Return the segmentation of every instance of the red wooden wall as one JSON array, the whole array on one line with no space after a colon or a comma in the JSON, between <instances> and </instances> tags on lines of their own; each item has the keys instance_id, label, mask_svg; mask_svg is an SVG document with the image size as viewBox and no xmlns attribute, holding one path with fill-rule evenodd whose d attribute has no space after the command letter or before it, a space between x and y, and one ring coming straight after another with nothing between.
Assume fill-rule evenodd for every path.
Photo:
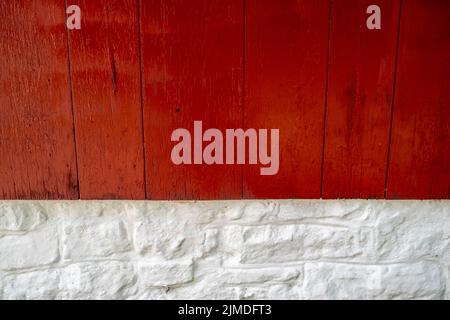
<instances>
[{"instance_id":1,"label":"red wooden wall","mask_svg":"<svg viewBox=\"0 0 450 320\"><path fill-rule=\"evenodd\" d=\"M229 199L252 198L343 198L450 199L450 0L378 0L372 1L302 0L17 0L0 2L0 199ZM280 128L280 168L277 175L261 177L258 165L174 165L171 161L171 131L181 127L192 129L193 120L201 120L207 128ZM82 10L81 30L66 30L66 6L77 4ZM368 30L366 9L371 3L381 7L381 30Z\"/></svg>"}]
</instances>

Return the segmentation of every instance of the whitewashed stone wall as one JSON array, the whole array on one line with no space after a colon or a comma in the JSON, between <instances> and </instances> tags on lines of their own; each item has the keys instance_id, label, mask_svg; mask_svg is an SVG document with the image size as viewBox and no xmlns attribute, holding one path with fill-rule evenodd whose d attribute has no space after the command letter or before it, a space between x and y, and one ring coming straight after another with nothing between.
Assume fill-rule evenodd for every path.
<instances>
[{"instance_id":1,"label":"whitewashed stone wall","mask_svg":"<svg viewBox=\"0 0 450 320\"><path fill-rule=\"evenodd\" d=\"M0 298L5 299L301 299L450 299L450 201L313 201L261 201L199 202L68 201L64 202L0 201Z\"/></svg>"}]
</instances>

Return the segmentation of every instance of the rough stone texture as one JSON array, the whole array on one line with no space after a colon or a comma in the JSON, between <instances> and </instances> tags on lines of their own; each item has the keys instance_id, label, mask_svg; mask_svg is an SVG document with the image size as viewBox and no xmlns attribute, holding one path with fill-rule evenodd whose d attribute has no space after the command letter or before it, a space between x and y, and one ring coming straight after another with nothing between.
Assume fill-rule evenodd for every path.
<instances>
[{"instance_id":1,"label":"rough stone texture","mask_svg":"<svg viewBox=\"0 0 450 320\"><path fill-rule=\"evenodd\" d=\"M298 279L302 272L301 268L288 267L280 268L271 267L267 268L243 269L226 269L217 276L222 279L224 283L233 285L252 284L262 284L268 282L284 282L293 280Z\"/></svg>"},{"instance_id":2,"label":"rough stone texture","mask_svg":"<svg viewBox=\"0 0 450 320\"><path fill-rule=\"evenodd\" d=\"M143 263L139 264L138 269L138 273L142 283L146 287L167 287L180 284L186 283L192 281L194 277L193 270L193 266L192 262L180 262L182 263L174 262L159 262L155 263Z\"/></svg>"},{"instance_id":3,"label":"rough stone texture","mask_svg":"<svg viewBox=\"0 0 450 320\"><path fill-rule=\"evenodd\" d=\"M2 284L0 294L1 298L6 299L54 299L58 298L60 291L59 280L60 282L60 270L58 269L49 268L44 270L33 271L22 273L14 273L2 276Z\"/></svg>"},{"instance_id":4,"label":"rough stone texture","mask_svg":"<svg viewBox=\"0 0 450 320\"><path fill-rule=\"evenodd\" d=\"M63 234L63 238L64 258L71 259L80 259L88 257L106 257L116 253L124 252L130 249L126 229L124 223L120 220L114 220L110 221L100 218L95 218L80 222L69 223L64 225Z\"/></svg>"},{"instance_id":5,"label":"rough stone texture","mask_svg":"<svg viewBox=\"0 0 450 320\"><path fill-rule=\"evenodd\" d=\"M445 298L446 300L450 300L450 266L446 266L444 272L446 275L446 293Z\"/></svg>"},{"instance_id":6,"label":"rough stone texture","mask_svg":"<svg viewBox=\"0 0 450 320\"><path fill-rule=\"evenodd\" d=\"M304 287L305 297L311 299L424 299L437 299L441 297L445 288L440 273L438 264L429 262L419 262L408 264L376 265L365 265L334 263L308 263L305 267L305 278Z\"/></svg>"},{"instance_id":7,"label":"rough stone texture","mask_svg":"<svg viewBox=\"0 0 450 320\"><path fill-rule=\"evenodd\" d=\"M411 202L408 206L406 201L401 201L388 204L384 210L377 216L376 240L377 252L381 260L392 261L415 259L446 259L447 261L450 256L450 225L448 201L440 202L443 205L438 205L439 202Z\"/></svg>"},{"instance_id":8,"label":"rough stone texture","mask_svg":"<svg viewBox=\"0 0 450 320\"><path fill-rule=\"evenodd\" d=\"M0 270L6 270L30 268L50 264L58 260L59 256L58 245L58 234L55 227L48 226L50 227L45 230L31 232L24 235L8 235L0 236Z\"/></svg>"},{"instance_id":9,"label":"rough stone texture","mask_svg":"<svg viewBox=\"0 0 450 320\"><path fill-rule=\"evenodd\" d=\"M29 231L34 229L46 220L46 215L44 214L44 210L39 204L35 203L20 202L10 203L0 203L0 231Z\"/></svg>"},{"instance_id":10,"label":"rough stone texture","mask_svg":"<svg viewBox=\"0 0 450 320\"><path fill-rule=\"evenodd\" d=\"M61 298L66 299L124 299L136 292L135 284L137 279L133 265L128 262L110 261L94 262L71 264L62 269L62 275L60 280Z\"/></svg>"},{"instance_id":11,"label":"rough stone texture","mask_svg":"<svg viewBox=\"0 0 450 320\"><path fill-rule=\"evenodd\" d=\"M299 224L295 225L269 225L250 227L233 227L235 234L232 234L232 239L225 238L223 243L231 243L235 251L240 253L240 262L247 263L286 262L292 261L307 260L313 260L321 258L351 258L357 255L362 255L367 248L366 243L367 241L362 230L354 230L344 227L313 225L306 225Z\"/></svg>"},{"instance_id":12,"label":"rough stone texture","mask_svg":"<svg viewBox=\"0 0 450 320\"><path fill-rule=\"evenodd\" d=\"M278 201L263 200L259 201L170 202L132 201L0 201L0 299L450 299L450 201L369 201L355 200L326 201L318 200Z\"/></svg>"}]
</instances>

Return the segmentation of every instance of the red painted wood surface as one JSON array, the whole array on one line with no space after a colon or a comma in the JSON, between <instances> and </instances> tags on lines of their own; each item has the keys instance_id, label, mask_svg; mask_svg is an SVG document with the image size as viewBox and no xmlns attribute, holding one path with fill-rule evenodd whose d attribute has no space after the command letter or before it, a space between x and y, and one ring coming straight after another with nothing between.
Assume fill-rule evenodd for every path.
<instances>
[{"instance_id":1,"label":"red painted wood surface","mask_svg":"<svg viewBox=\"0 0 450 320\"><path fill-rule=\"evenodd\" d=\"M64 2L59 0L0 1L0 185L0 199L73 199L78 197L73 131L73 125L68 86L68 62L66 40Z\"/></svg>"},{"instance_id":2,"label":"red painted wood surface","mask_svg":"<svg viewBox=\"0 0 450 320\"><path fill-rule=\"evenodd\" d=\"M392 199L403 199L416 198L420 199L441 198L450 199L450 193L450 29L450 2L445 0L417 0L413 1L403 1L400 30L396 88L390 157L387 196Z\"/></svg>"},{"instance_id":3,"label":"red painted wood surface","mask_svg":"<svg viewBox=\"0 0 450 320\"><path fill-rule=\"evenodd\" d=\"M322 150L324 118L329 15L329 0L312 1L306 0L299 1L293 0L280 1L276 0L246 0L246 34L244 127L249 128L280 128L280 168L277 175L267 176L260 176L260 165L247 165L244 171L244 198L320 198L322 161Z\"/></svg>"},{"instance_id":4,"label":"red painted wood surface","mask_svg":"<svg viewBox=\"0 0 450 320\"><path fill-rule=\"evenodd\" d=\"M186 128L193 132L193 120L202 120L204 129L217 128L222 130L242 127L243 55L243 0L153 0L142 2L141 21L145 143L146 156L147 190L149 199L215 199L240 198L242 190L242 167L238 165L175 165L170 161L171 150L175 143L170 140L172 131L178 128Z\"/></svg>"},{"instance_id":5,"label":"red painted wood surface","mask_svg":"<svg viewBox=\"0 0 450 320\"><path fill-rule=\"evenodd\" d=\"M450 199L450 110L450 3L446 0L380 0L376 1L304 0L79 0L72 3L62 0L0 1L0 199L228 199L253 198L340 198ZM193 134L194 120L203 121L203 129L280 129L280 168L277 175L263 177L259 170L265 165L174 165L170 159L172 148L171 133L178 128L186 128ZM82 14L82 29L66 31L65 4L79 4ZM376 4L381 8L381 30L366 29L367 5Z\"/></svg>"},{"instance_id":6,"label":"red painted wood surface","mask_svg":"<svg viewBox=\"0 0 450 320\"><path fill-rule=\"evenodd\" d=\"M137 0L77 0L82 12L82 29L69 31L69 36L73 103L74 109L80 195L82 199L144 199L145 195L140 80L139 31Z\"/></svg>"},{"instance_id":7,"label":"red painted wood surface","mask_svg":"<svg viewBox=\"0 0 450 320\"><path fill-rule=\"evenodd\" d=\"M365 1L354 1L351 6L345 1L333 1L331 21L328 88L323 178L323 198L383 198L385 191L386 173L389 144L389 138L395 67L400 0L380 0L375 3L381 8L381 30L369 30L366 25L366 21L369 16L365 11L374 1Z\"/></svg>"}]
</instances>

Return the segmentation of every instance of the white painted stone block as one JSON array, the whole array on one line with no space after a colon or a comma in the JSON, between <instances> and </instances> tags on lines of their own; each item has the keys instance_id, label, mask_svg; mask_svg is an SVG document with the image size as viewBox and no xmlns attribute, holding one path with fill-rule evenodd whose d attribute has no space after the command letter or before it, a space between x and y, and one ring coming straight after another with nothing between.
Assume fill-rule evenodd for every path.
<instances>
[{"instance_id":1,"label":"white painted stone block","mask_svg":"<svg viewBox=\"0 0 450 320\"><path fill-rule=\"evenodd\" d=\"M136 288L135 285L137 280L134 269L132 264L127 262L111 261L104 261L102 262L89 262L72 264L62 269L60 282L61 292L60 294L62 299L123 299L135 293Z\"/></svg>"},{"instance_id":2,"label":"white painted stone block","mask_svg":"<svg viewBox=\"0 0 450 320\"><path fill-rule=\"evenodd\" d=\"M61 294L60 281L60 270L51 268L42 270L15 274L8 274L0 275L0 281L3 285L0 292L0 299L15 299L38 300L43 299L50 300L59 298Z\"/></svg>"},{"instance_id":3,"label":"white painted stone block","mask_svg":"<svg viewBox=\"0 0 450 320\"><path fill-rule=\"evenodd\" d=\"M216 232L201 227L210 221L212 217L210 209L206 206L188 206L185 204L175 204L172 206L167 204L153 208L148 209L147 214L144 215L135 222L134 235L134 242L137 250L143 254L156 255L169 259L188 257L195 257L202 256L209 247L214 246Z\"/></svg>"},{"instance_id":4,"label":"white painted stone block","mask_svg":"<svg viewBox=\"0 0 450 320\"><path fill-rule=\"evenodd\" d=\"M442 298L444 288L438 265L427 262L420 262L409 264L375 265L368 265L333 263L306 263L305 270L304 297L310 299L433 299Z\"/></svg>"},{"instance_id":5,"label":"white painted stone block","mask_svg":"<svg viewBox=\"0 0 450 320\"><path fill-rule=\"evenodd\" d=\"M56 262L59 258L58 237L57 229L52 227L31 232L25 235L8 235L0 236L0 270L22 269L46 265Z\"/></svg>"},{"instance_id":6,"label":"white painted stone block","mask_svg":"<svg viewBox=\"0 0 450 320\"><path fill-rule=\"evenodd\" d=\"M0 231L29 231L34 229L38 226L46 221L46 216L43 208L39 204L31 202L23 202L4 202L0 203Z\"/></svg>"},{"instance_id":7,"label":"white painted stone block","mask_svg":"<svg viewBox=\"0 0 450 320\"><path fill-rule=\"evenodd\" d=\"M439 259L449 255L450 249L450 206L447 201L420 202L399 201L390 203L378 214L376 241L377 251L381 259L388 261L396 261L422 259Z\"/></svg>"},{"instance_id":8,"label":"white painted stone block","mask_svg":"<svg viewBox=\"0 0 450 320\"><path fill-rule=\"evenodd\" d=\"M335 226L309 225L295 225L269 225L250 227L245 226L240 228L229 229L228 234L225 234L224 245L230 244L239 255L241 263L275 263L297 261L301 261L309 259L330 258L351 258L363 254L364 250L371 248L367 243L369 240L361 230Z\"/></svg>"},{"instance_id":9,"label":"white painted stone block","mask_svg":"<svg viewBox=\"0 0 450 320\"><path fill-rule=\"evenodd\" d=\"M65 223L63 231L63 257L66 259L74 259L74 260L92 257L106 257L116 253L121 253L130 249L130 244L128 238L127 231L123 222L119 219L112 220L96 218L88 218L88 219L71 223Z\"/></svg>"},{"instance_id":10,"label":"white painted stone block","mask_svg":"<svg viewBox=\"0 0 450 320\"><path fill-rule=\"evenodd\" d=\"M282 282L293 281L301 277L302 273L302 267L270 267L268 268L237 269L227 269L222 272L217 278L222 280L223 283L235 285L247 284L273 282Z\"/></svg>"},{"instance_id":11,"label":"white painted stone block","mask_svg":"<svg viewBox=\"0 0 450 320\"><path fill-rule=\"evenodd\" d=\"M193 264L191 261L179 262L161 262L155 263L149 262L147 263L143 262L138 265L138 272L141 283L146 287L164 287L186 283L193 280Z\"/></svg>"}]
</instances>

